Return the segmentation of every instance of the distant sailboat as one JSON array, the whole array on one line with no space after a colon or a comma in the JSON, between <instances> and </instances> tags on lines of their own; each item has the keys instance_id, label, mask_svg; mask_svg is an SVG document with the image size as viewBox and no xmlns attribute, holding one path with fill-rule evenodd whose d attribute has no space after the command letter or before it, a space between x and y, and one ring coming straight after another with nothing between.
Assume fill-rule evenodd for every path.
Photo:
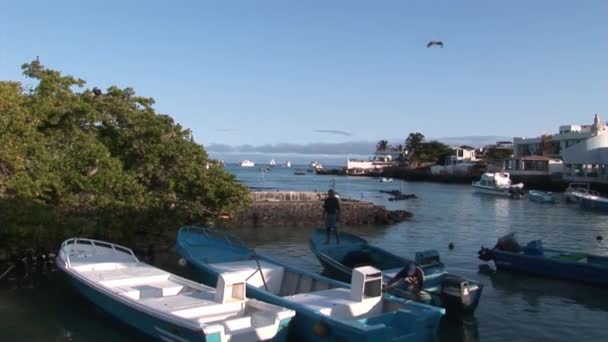
<instances>
[{"instance_id":1,"label":"distant sailboat","mask_svg":"<svg viewBox=\"0 0 608 342\"><path fill-rule=\"evenodd\" d=\"M273 159L271 159L269 163L269 166L274 167L276 166L276 161Z\"/></svg>"},{"instance_id":2,"label":"distant sailboat","mask_svg":"<svg viewBox=\"0 0 608 342\"><path fill-rule=\"evenodd\" d=\"M285 161L284 165L285 167L290 168L292 164L291 163L288 159L287 161Z\"/></svg>"}]
</instances>

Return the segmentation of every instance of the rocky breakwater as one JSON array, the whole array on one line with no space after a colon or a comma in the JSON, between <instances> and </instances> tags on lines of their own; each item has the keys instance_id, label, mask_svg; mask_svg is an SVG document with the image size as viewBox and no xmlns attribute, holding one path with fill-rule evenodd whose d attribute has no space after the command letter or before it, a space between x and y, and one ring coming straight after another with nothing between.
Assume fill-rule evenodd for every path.
<instances>
[{"instance_id":1,"label":"rocky breakwater","mask_svg":"<svg viewBox=\"0 0 608 342\"><path fill-rule=\"evenodd\" d=\"M252 202L251 206L226 220L224 224L228 226L268 226L289 227L296 226L319 227L323 225L322 215L323 211L322 206L326 194L319 192L296 192L283 191L279 192L251 192ZM384 207L375 205L369 202L346 199L342 199L341 226L347 226L368 225L372 224L381 225L391 224L403 221L411 217L411 213L404 210L388 210Z\"/></svg>"}]
</instances>

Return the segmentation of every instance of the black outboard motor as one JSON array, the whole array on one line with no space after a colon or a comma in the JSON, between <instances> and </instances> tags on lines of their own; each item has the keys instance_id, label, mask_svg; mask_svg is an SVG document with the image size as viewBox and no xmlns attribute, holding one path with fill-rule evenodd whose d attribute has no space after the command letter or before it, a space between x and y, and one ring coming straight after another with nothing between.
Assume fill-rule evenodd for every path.
<instances>
[{"instance_id":1,"label":"black outboard motor","mask_svg":"<svg viewBox=\"0 0 608 342\"><path fill-rule=\"evenodd\" d=\"M494 254L493 250L488 248L482 247L478 252L478 258L481 260L486 261L486 262L491 260L494 258Z\"/></svg>"}]
</instances>

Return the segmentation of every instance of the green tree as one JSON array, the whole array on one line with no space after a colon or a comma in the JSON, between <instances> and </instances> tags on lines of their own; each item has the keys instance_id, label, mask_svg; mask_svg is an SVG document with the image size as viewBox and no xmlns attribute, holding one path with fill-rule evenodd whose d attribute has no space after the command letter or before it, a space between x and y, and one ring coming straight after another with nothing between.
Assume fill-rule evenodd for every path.
<instances>
[{"instance_id":1,"label":"green tree","mask_svg":"<svg viewBox=\"0 0 608 342\"><path fill-rule=\"evenodd\" d=\"M377 143L376 147L376 151L378 152L382 152L387 151L390 147L390 146L387 140L381 140Z\"/></svg>"},{"instance_id":2,"label":"green tree","mask_svg":"<svg viewBox=\"0 0 608 342\"><path fill-rule=\"evenodd\" d=\"M27 243L56 246L57 240L73 234L125 240L142 231L159 234L170 233L184 223L205 223L221 214L233 212L248 203L248 189L236 181L234 176L211 163L203 147L193 142L192 133L175 122L169 115L156 113L153 99L139 96L130 88L109 87L105 92L83 88L85 81L45 68L38 60L22 66L24 75L38 82L33 89L26 92L18 82L0 81L0 220L5 228L0 233L0 244L19 243L27 239Z\"/></svg>"},{"instance_id":3,"label":"green tree","mask_svg":"<svg viewBox=\"0 0 608 342\"><path fill-rule=\"evenodd\" d=\"M405 149L408 154L408 160L411 162L419 162L419 161L416 155L419 151L421 147L424 140L424 134L417 132L415 133L411 133L405 140Z\"/></svg>"},{"instance_id":4,"label":"green tree","mask_svg":"<svg viewBox=\"0 0 608 342\"><path fill-rule=\"evenodd\" d=\"M491 148L486 152L485 157L486 161L501 161L512 156L514 150L510 149L504 149Z\"/></svg>"},{"instance_id":5,"label":"green tree","mask_svg":"<svg viewBox=\"0 0 608 342\"><path fill-rule=\"evenodd\" d=\"M451 153L451 149L449 146L438 141L433 140L429 142L423 142L418 149L416 154L414 156L414 161L421 163L440 163L442 158Z\"/></svg>"}]
</instances>

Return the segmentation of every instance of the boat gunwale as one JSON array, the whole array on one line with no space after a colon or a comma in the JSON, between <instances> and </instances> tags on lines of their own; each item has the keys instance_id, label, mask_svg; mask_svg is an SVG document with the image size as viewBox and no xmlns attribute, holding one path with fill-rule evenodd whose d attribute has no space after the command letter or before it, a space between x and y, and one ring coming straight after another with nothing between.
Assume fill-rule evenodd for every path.
<instances>
[{"instance_id":1,"label":"boat gunwale","mask_svg":"<svg viewBox=\"0 0 608 342\"><path fill-rule=\"evenodd\" d=\"M544 256L524 254L522 251L517 253L493 248L494 253L502 254L510 256L521 257L534 260L547 260L547 261L586 268L590 267L595 268L602 270L608 270L608 265L604 265L593 263L574 261L566 259L556 259ZM608 256L603 256L585 253L572 252L563 250L547 249L543 249L544 251L575 254L583 255L586 257L596 257L608 259Z\"/></svg>"}]
</instances>

